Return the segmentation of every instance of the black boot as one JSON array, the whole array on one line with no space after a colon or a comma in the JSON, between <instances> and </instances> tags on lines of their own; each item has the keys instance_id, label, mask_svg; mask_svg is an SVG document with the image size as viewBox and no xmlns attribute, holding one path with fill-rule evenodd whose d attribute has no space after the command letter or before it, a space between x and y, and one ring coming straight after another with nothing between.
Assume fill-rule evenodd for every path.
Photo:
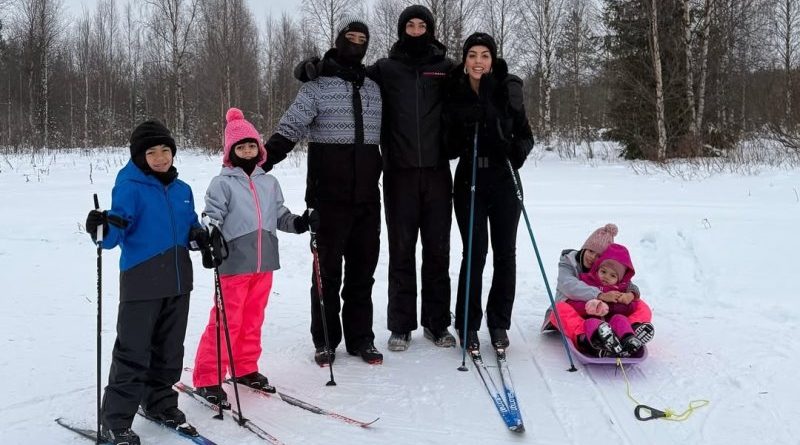
<instances>
[{"instance_id":1,"label":"black boot","mask_svg":"<svg viewBox=\"0 0 800 445\"><path fill-rule=\"evenodd\" d=\"M446 327L441 329L431 329L426 327L423 329L424 337L430 340L438 347L454 347L456 343L455 339Z\"/></svg>"},{"instance_id":2,"label":"black boot","mask_svg":"<svg viewBox=\"0 0 800 445\"><path fill-rule=\"evenodd\" d=\"M635 334L627 334L621 341L621 345L623 350L622 355L626 357L635 357L640 351L644 344Z\"/></svg>"},{"instance_id":3,"label":"black boot","mask_svg":"<svg viewBox=\"0 0 800 445\"><path fill-rule=\"evenodd\" d=\"M223 388L219 385L212 385L210 386L200 387L196 388L195 392L209 402L216 405L222 404L223 409L230 409L230 405L227 400L227 395Z\"/></svg>"},{"instance_id":4,"label":"black boot","mask_svg":"<svg viewBox=\"0 0 800 445\"><path fill-rule=\"evenodd\" d=\"M391 351L404 351L408 349L410 343L411 337L411 332L393 332L392 333L388 341L388 349Z\"/></svg>"},{"instance_id":5,"label":"black boot","mask_svg":"<svg viewBox=\"0 0 800 445\"><path fill-rule=\"evenodd\" d=\"M651 323L647 322L641 323L636 323L631 326L634 330L634 334L643 344L647 343L653 339L654 335L654 327Z\"/></svg>"},{"instance_id":6,"label":"black boot","mask_svg":"<svg viewBox=\"0 0 800 445\"><path fill-rule=\"evenodd\" d=\"M139 436L129 428L122 428L118 429L103 429L102 436L110 443L114 445L141 445Z\"/></svg>"},{"instance_id":7,"label":"black boot","mask_svg":"<svg viewBox=\"0 0 800 445\"><path fill-rule=\"evenodd\" d=\"M362 359L366 362L370 364L382 364L383 356L375 347L373 342L370 342L361 348L355 351L350 351L350 355L360 355Z\"/></svg>"},{"instance_id":8,"label":"black boot","mask_svg":"<svg viewBox=\"0 0 800 445\"><path fill-rule=\"evenodd\" d=\"M275 387L270 385L267 377L263 375L258 372L254 372L249 374L242 376L236 378L236 382L260 391L271 393L275 393L276 391Z\"/></svg>"},{"instance_id":9,"label":"black boot","mask_svg":"<svg viewBox=\"0 0 800 445\"><path fill-rule=\"evenodd\" d=\"M490 328L489 330L492 346L496 349L507 349L510 344L507 334L507 330L500 328Z\"/></svg>"},{"instance_id":10,"label":"black boot","mask_svg":"<svg viewBox=\"0 0 800 445\"><path fill-rule=\"evenodd\" d=\"M590 341L595 348L604 350L616 356L622 355L623 349L619 341L619 340L613 332L610 326L607 322L602 322L598 327L596 331L591 338Z\"/></svg>"},{"instance_id":11,"label":"black boot","mask_svg":"<svg viewBox=\"0 0 800 445\"><path fill-rule=\"evenodd\" d=\"M147 418L163 424L169 427L174 428L185 423L186 423L186 418L184 413L176 407L171 407L159 412L153 412L144 410Z\"/></svg>"},{"instance_id":12,"label":"black boot","mask_svg":"<svg viewBox=\"0 0 800 445\"><path fill-rule=\"evenodd\" d=\"M476 351L480 351L480 342L476 331L467 330L466 346L466 350L470 352ZM461 332L459 330L459 339L461 343L462 347L464 347L464 338Z\"/></svg>"},{"instance_id":13,"label":"black boot","mask_svg":"<svg viewBox=\"0 0 800 445\"><path fill-rule=\"evenodd\" d=\"M610 354L609 352L603 349L599 349L595 348L587 338L585 334L578 334L576 341L576 346L578 351L583 354L590 357L597 357L601 358L609 356Z\"/></svg>"},{"instance_id":14,"label":"black boot","mask_svg":"<svg viewBox=\"0 0 800 445\"><path fill-rule=\"evenodd\" d=\"M314 358L315 362L321 367L326 367L331 365L335 360L335 350L328 352L324 346L320 346L315 349L315 353Z\"/></svg>"}]
</instances>

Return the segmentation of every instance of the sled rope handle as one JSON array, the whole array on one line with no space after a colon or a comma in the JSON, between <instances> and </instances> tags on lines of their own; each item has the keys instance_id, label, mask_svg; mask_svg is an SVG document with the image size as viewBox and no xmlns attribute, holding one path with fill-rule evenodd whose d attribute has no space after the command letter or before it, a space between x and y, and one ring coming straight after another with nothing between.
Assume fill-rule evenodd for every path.
<instances>
[{"instance_id":1,"label":"sled rope handle","mask_svg":"<svg viewBox=\"0 0 800 445\"><path fill-rule=\"evenodd\" d=\"M695 410L701 408L710 404L710 401L702 399L690 401L686 410L678 414L668 408L662 411L640 403L631 395L631 385L626 373L621 358L616 358L616 364L620 369L626 384L626 391L628 398L636 404L634 411L635 417L641 421L646 421L660 418L664 420L673 421L685 421L693 414Z\"/></svg>"}]
</instances>

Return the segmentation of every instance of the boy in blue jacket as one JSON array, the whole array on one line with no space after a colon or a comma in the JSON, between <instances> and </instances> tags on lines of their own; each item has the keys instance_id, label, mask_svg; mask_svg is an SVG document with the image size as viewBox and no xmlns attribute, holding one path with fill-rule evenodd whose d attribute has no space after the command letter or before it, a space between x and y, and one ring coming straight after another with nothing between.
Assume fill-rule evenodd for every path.
<instances>
[{"instance_id":1,"label":"boy in blue jacket","mask_svg":"<svg viewBox=\"0 0 800 445\"><path fill-rule=\"evenodd\" d=\"M140 445L139 437L130 428L140 404L149 417L170 427L191 432L184 415L177 407L178 395L172 387L181 377L190 293L192 286L192 266L189 254L189 242L194 241L202 246L207 245L208 235L198 222L190 186L177 178L177 171L173 165L176 146L169 130L160 122L153 120L142 123L133 130L130 140L131 159L118 173L112 193L112 208L107 211L91 210L87 218L86 228L96 242L97 227L103 226L102 248L111 249L120 245L120 298L117 323L117 333L107 387L103 398L101 419L103 436L112 444Z\"/></svg>"}]
</instances>

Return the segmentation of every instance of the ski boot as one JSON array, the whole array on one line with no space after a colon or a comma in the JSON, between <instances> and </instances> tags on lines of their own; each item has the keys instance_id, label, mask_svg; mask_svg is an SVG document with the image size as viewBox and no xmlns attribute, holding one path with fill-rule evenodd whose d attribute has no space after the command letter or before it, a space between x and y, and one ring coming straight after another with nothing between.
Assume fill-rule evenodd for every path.
<instances>
[{"instance_id":1,"label":"ski boot","mask_svg":"<svg viewBox=\"0 0 800 445\"><path fill-rule=\"evenodd\" d=\"M258 372L253 372L236 378L236 382L257 390L269 393L275 393L276 389L274 386L270 385L267 377L263 375Z\"/></svg>"},{"instance_id":2,"label":"ski boot","mask_svg":"<svg viewBox=\"0 0 800 445\"><path fill-rule=\"evenodd\" d=\"M334 362L336 357L335 350L330 352L326 350L325 346L320 346L315 349L314 359L317 365L321 367L325 367L330 366Z\"/></svg>"},{"instance_id":3,"label":"ski boot","mask_svg":"<svg viewBox=\"0 0 800 445\"><path fill-rule=\"evenodd\" d=\"M195 389L195 392L209 402L215 405L221 405L223 409L230 409L231 406L227 399L227 395L223 388L219 385L210 385L212 386L199 387Z\"/></svg>"},{"instance_id":4,"label":"ski boot","mask_svg":"<svg viewBox=\"0 0 800 445\"><path fill-rule=\"evenodd\" d=\"M141 445L139 436L129 428L121 428L119 429L104 429L102 433L103 438L111 444L116 445Z\"/></svg>"},{"instance_id":5,"label":"ski boot","mask_svg":"<svg viewBox=\"0 0 800 445\"><path fill-rule=\"evenodd\" d=\"M507 334L507 330L500 328L490 328L489 330L492 346L496 349L507 349L510 344Z\"/></svg>"},{"instance_id":6,"label":"ski boot","mask_svg":"<svg viewBox=\"0 0 800 445\"><path fill-rule=\"evenodd\" d=\"M383 359L383 355L376 349L373 342L369 342L361 348L357 350L353 351L347 351L352 355L360 355L363 360L369 364L382 364Z\"/></svg>"}]
</instances>

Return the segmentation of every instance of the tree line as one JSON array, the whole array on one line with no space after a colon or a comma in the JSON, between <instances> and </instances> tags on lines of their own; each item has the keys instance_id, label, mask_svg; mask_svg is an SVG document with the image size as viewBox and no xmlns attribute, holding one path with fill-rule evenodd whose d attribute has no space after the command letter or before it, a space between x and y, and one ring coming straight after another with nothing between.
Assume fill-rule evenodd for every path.
<instances>
[{"instance_id":1,"label":"tree line","mask_svg":"<svg viewBox=\"0 0 800 445\"><path fill-rule=\"evenodd\" d=\"M546 144L561 138L577 142L605 139L619 141L627 158L662 159L710 155L736 146L738 142L773 130L789 138L795 135L800 111L794 100L800 28L800 0L420 0L437 18L437 36L453 59L460 59L462 41L477 29L494 35L499 53L525 81L527 110L538 140ZM293 76L293 67L306 57L323 53L334 42L338 17L351 12L368 19L371 35L368 62L385 56L397 38L397 17L410 0L301 0L295 14L255 16L244 0L98 0L94 9L71 13L60 0L0 0L0 148L14 150L125 145L131 128L146 118L159 117L173 130L179 145L217 149L221 146L225 109L238 106L263 133L270 134L301 84Z\"/></svg>"}]
</instances>

